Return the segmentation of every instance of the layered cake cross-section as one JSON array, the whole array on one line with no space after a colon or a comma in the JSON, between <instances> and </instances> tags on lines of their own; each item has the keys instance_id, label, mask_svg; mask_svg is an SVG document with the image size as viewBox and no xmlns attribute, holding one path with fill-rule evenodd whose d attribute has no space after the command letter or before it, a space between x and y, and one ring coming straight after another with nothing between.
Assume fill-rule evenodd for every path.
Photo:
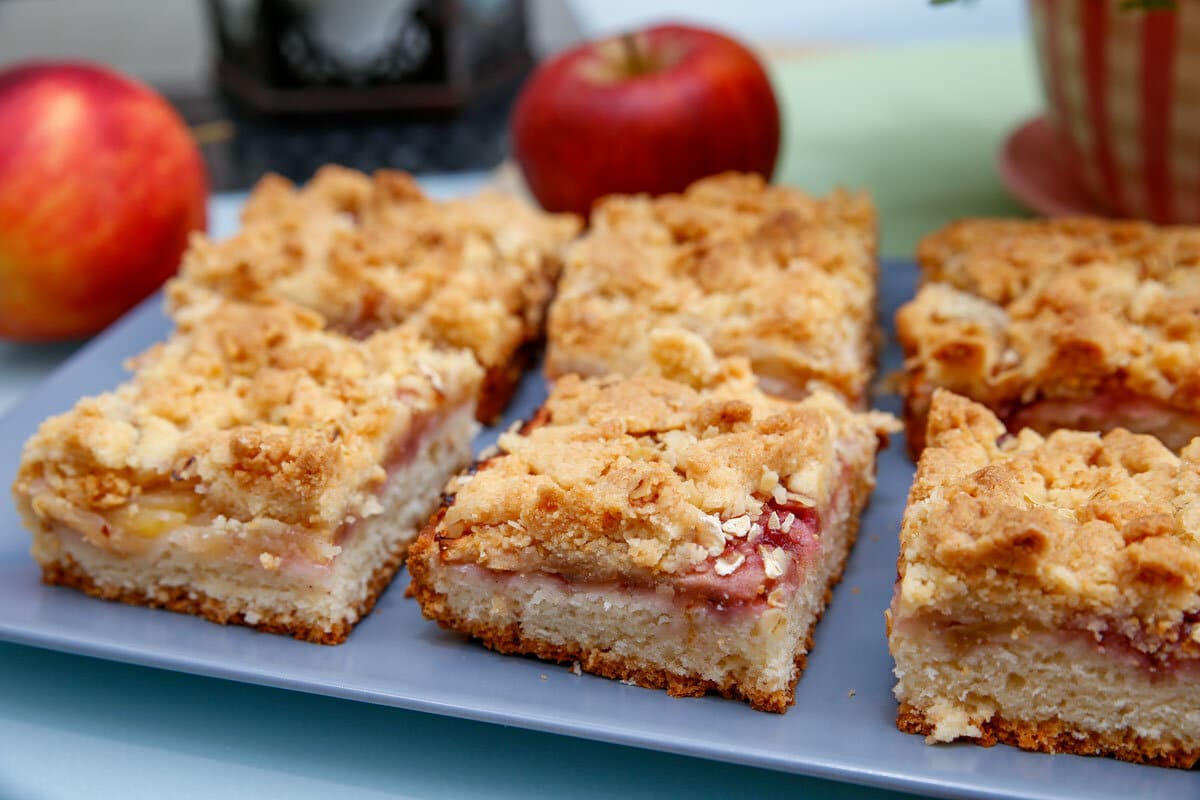
<instances>
[{"instance_id":1,"label":"layered cake cross-section","mask_svg":"<svg viewBox=\"0 0 1200 800\"><path fill-rule=\"evenodd\" d=\"M940 389L932 396L927 445L921 457L902 524L897 586L889 614L889 644L895 663L898 727L936 742L964 739L986 745L1003 742L1031 750L1109 755L1138 762L1190 768L1200 757L1200 440L1175 455L1156 438L1119 429L1103 434L1061 430L1045 438L1028 428L1013 437L987 408Z\"/></svg>"},{"instance_id":2,"label":"layered cake cross-section","mask_svg":"<svg viewBox=\"0 0 1200 800\"><path fill-rule=\"evenodd\" d=\"M926 238L917 250L923 284L915 299L897 312L897 332L906 356L903 384L908 442L915 456L921 449L930 399L935 388L946 388L985 404L1014 432L1026 426L1045 434L1059 428L1105 431L1120 427L1157 436L1172 449L1179 449L1200 433L1200 228L1153 226L1145 223L1084 219L1022 221L981 219L960 221Z\"/></svg>"},{"instance_id":3,"label":"layered cake cross-section","mask_svg":"<svg viewBox=\"0 0 1200 800\"><path fill-rule=\"evenodd\" d=\"M560 378L540 412L523 428L500 437L499 453L450 483L446 503L413 546L409 562L413 592L427 617L499 651L579 664L583 670L686 696L712 691L746 700L756 709L783 712L791 703L815 630L855 538L861 511L873 487L876 450L896 421L886 414L852 412L835 394L820 391L797 403L761 394L745 359L717 360L702 339L677 331L660 331L650 336L650 369L634 377Z\"/></svg>"},{"instance_id":4,"label":"layered cake cross-section","mask_svg":"<svg viewBox=\"0 0 1200 800\"><path fill-rule=\"evenodd\" d=\"M819 388L837 392L853 407L866 407L876 345L875 304L877 276L875 210L868 196L838 191L818 199L791 188L766 185L759 176L732 173L700 180L681 194L658 196L616 196L604 199L595 208L588 233L569 249L562 279L549 316L545 373L550 380L572 373L588 376L634 375L649 362L649 333L656 328L678 327L699 334L720 357L747 357L764 392L796 400Z\"/></svg>"},{"instance_id":5,"label":"layered cake cross-section","mask_svg":"<svg viewBox=\"0 0 1200 800\"><path fill-rule=\"evenodd\" d=\"M441 347L470 349L486 371L478 410L480 421L491 422L505 407L542 334L545 312L561 267L562 250L580 228L574 216L545 214L514 198L494 193L439 202L427 197L408 174L381 169L372 176L336 166L326 166L301 188L277 176L267 176L255 187L243 211L241 231L219 242L196 236L184 257L181 279L240 301L261 302L282 299L320 312L332 329L358 337L395 325L411 329Z\"/></svg>"},{"instance_id":6,"label":"layered cake cross-section","mask_svg":"<svg viewBox=\"0 0 1200 800\"><path fill-rule=\"evenodd\" d=\"M26 444L13 490L19 511L33 535L32 551L47 583L72 586L99 597L193 613L221 623L239 623L316 642L338 643L373 605L402 562L407 547L437 505L445 479L470 462L476 399L483 372L468 351L437 350L405 330L382 331L359 342L324 330L316 313L281 304L254 307L210 297L185 304L174 335L132 360L133 376L114 391L79 401L72 410L46 420Z\"/></svg>"}]
</instances>

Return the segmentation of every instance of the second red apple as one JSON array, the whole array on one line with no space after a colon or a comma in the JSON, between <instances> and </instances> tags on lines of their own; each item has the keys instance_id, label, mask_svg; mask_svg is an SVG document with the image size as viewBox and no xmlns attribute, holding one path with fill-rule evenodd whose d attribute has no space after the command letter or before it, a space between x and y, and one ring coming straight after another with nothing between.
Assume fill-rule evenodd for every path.
<instances>
[{"instance_id":1,"label":"second red apple","mask_svg":"<svg viewBox=\"0 0 1200 800\"><path fill-rule=\"evenodd\" d=\"M699 177L730 170L760 173L769 178L774 168L780 141L780 116L771 84L761 64L747 48L728 37L712 31L677 25L663 25L633 34L580 45L541 65L530 78L517 101L511 124L514 154L534 195L546 210L587 213L594 199L610 193L661 193L679 191Z\"/></svg>"}]
</instances>

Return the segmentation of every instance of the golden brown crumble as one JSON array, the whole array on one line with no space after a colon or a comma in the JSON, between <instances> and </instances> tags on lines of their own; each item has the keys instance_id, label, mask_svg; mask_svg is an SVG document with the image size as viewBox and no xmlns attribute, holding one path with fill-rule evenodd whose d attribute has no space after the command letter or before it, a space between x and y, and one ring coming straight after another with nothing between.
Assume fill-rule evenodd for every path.
<instances>
[{"instance_id":1,"label":"golden brown crumble","mask_svg":"<svg viewBox=\"0 0 1200 800\"><path fill-rule=\"evenodd\" d=\"M243 229L219 243L197 235L184 258L181 279L243 301L286 300L320 312L334 328L357 336L401 324L441 345L471 349L485 369L505 365L523 343L539 338L543 315L560 268L560 251L579 229L579 220L569 215L546 215L512 198L493 193L437 203L424 195L409 174L381 169L372 176L340 167L326 165L301 189L277 176L266 176L255 188L243 212Z\"/></svg>"},{"instance_id":2,"label":"golden brown crumble","mask_svg":"<svg viewBox=\"0 0 1200 800\"><path fill-rule=\"evenodd\" d=\"M780 495L822 507L846 468L856 476L871 473L879 435L893 429L894 420L884 413L853 413L834 395L821 391L798 403L769 398L760 391L745 359L717 360L703 340L688 332L657 330L651 337L649 369L636 377L560 378L534 424L500 437L500 453L471 476L451 482L455 495L435 529L446 562L471 563L502 571L540 571L586 577L591 580L683 573L722 553L728 537L741 535L770 498Z\"/></svg>"},{"instance_id":3,"label":"golden brown crumble","mask_svg":"<svg viewBox=\"0 0 1200 800\"><path fill-rule=\"evenodd\" d=\"M924 282L942 282L1006 306L1049 272L1094 264L1119 264L1134 270L1139 278L1171 283L1175 273L1200 267L1200 227L1161 227L1138 221L1117 221L1093 218L1027 219L970 219L957 221L926 237L918 244L917 257Z\"/></svg>"},{"instance_id":4,"label":"golden brown crumble","mask_svg":"<svg viewBox=\"0 0 1200 800\"><path fill-rule=\"evenodd\" d=\"M816 199L791 188L766 186L758 176L728 174L697 181L685 193L652 199L644 196L606 198L594 210L589 233L569 249L563 278L549 316L546 373L552 379L571 372L596 376L611 373L633 375L649 361L647 334L656 327L679 327L699 333L719 355L747 357L766 391L796 398L821 386L839 393L855 406L864 403L872 368L876 271L875 211L867 196L839 191Z\"/></svg>"},{"instance_id":5,"label":"golden brown crumble","mask_svg":"<svg viewBox=\"0 0 1200 800\"><path fill-rule=\"evenodd\" d=\"M204 527L187 545L200 551L251 538L269 552L301 552L310 557L329 557L340 525L379 512L376 496L397 446L421 434L434 415L473 401L482 373L467 351L436 351L425 341L404 330L385 331L359 341L323 331L319 315L284 304L251 307L210 296L185 303L177 315L178 332L130 361L134 375L114 391L80 400L71 411L46 420L26 444L14 489L18 501L39 524L63 526L81 533L98 546L117 552L135 552L149 543L117 522L147 514L179 514L179 521Z\"/></svg>"},{"instance_id":6,"label":"golden brown crumble","mask_svg":"<svg viewBox=\"0 0 1200 800\"><path fill-rule=\"evenodd\" d=\"M897 332L907 357L905 394L921 406L931 387L943 387L968 396L1004 414L1014 406L1042 398L1083 399L1101 392L1144 397L1187 411L1200 411L1200 228L1158 228L1144 223L1072 219L1048 221L972 220L956 223L924 240L917 251L926 283L915 298L897 313Z\"/></svg>"},{"instance_id":7,"label":"golden brown crumble","mask_svg":"<svg viewBox=\"0 0 1200 800\"><path fill-rule=\"evenodd\" d=\"M1060 430L1046 438L1028 429L1013 437L987 408L940 389L934 395L929 418L928 445L921 457L902 525L897 615L935 614L962 623L1020 621L1047 627L1083 627L1096 619L1115 620L1124 636L1187 637L1185 615L1200 610L1200 441L1176 456L1155 438L1117 430L1104 435ZM1185 645L1200 654L1200 641Z\"/></svg>"}]
</instances>

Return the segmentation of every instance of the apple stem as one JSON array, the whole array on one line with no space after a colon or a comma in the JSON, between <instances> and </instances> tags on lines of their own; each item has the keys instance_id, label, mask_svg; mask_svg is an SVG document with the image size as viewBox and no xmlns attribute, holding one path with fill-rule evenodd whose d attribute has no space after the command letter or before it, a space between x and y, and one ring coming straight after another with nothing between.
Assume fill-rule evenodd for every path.
<instances>
[{"instance_id":1,"label":"apple stem","mask_svg":"<svg viewBox=\"0 0 1200 800\"><path fill-rule=\"evenodd\" d=\"M639 75L647 72L647 64L637 40L636 34L632 33L627 33L620 36L625 52L627 69L631 75Z\"/></svg>"}]
</instances>

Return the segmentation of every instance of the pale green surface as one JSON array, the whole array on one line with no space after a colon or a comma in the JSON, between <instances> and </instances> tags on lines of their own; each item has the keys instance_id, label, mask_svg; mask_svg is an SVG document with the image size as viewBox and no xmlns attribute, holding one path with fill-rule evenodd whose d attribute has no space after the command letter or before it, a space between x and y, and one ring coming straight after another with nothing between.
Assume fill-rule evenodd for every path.
<instances>
[{"instance_id":1,"label":"pale green surface","mask_svg":"<svg viewBox=\"0 0 1200 800\"><path fill-rule=\"evenodd\" d=\"M897 795L778 773L153 670L0 644L0 798L314 797L459 796L663 797L794 796L817 798L893 798ZM882 213L885 253L908 256L918 235L957 215L1016 213L994 174L994 153L1008 131L1037 108L1031 61L1017 43L851 52L792 62L775 70L789 125L779 180L822 191L840 183L871 188Z\"/></svg>"},{"instance_id":2,"label":"pale green surface","mask_svg":"<svg viewBox=\"0 0 1200 800\"><path fill-rule=\"evenodd\" d=\"M889 256L910 257L920 236L959 216L1022 214L1022 210L1006 193L996 172L996 155L1005 137L1017 125L1039 112L1040 100L1032 55L1025 40L946 46L840 52L777 62L773 75L785 115L784 148L776 180L820 192L839 185L870 190L878 206L882 228L882 252Z\"/></svg>"}]
</instances>

